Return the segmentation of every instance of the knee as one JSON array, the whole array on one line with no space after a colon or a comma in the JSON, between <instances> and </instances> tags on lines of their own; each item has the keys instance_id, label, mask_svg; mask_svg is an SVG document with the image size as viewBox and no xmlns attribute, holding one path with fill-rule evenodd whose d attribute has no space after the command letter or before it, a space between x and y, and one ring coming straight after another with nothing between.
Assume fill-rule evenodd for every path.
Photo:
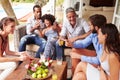
<instances>
[{"instance_id":1,"label":"knee","mask_svg":"<svg viewBox=\"0 0 120 80\"><path fill-rule=\"evenodd\" d=\"M75 74L74 75L72 80L85 80L85 76L83 72L79 72Z\"/></svg>"},{"instance_id":2,"label":"knee","mask_svg":"<svg viewBox=\"0 0 120 80\"><path fill-rule=\"evenodd\" d=\"M81 63L77 64L83 68L85 68L87 64L86 62L79 62Z\"/></svg>"},{"instance_id":3,"label":"knee","mask_svg":"<svg viewBox=\"0 0 120 80\"><path fill-rule=\"evenodd\" d=\"M60 46L59 45L58 40L56 43L56 47Z\"/></svg>"},{"instance_id":4,"label":"knee","mask_svg":"<svg viewBox=\"0 0 120 80\"><path fill-rule=\"evenodd\" d=\"M26 42L27 40L27 38L26 37L22 37L20 41L21 42Z\"/></svg>"}]
</instances>

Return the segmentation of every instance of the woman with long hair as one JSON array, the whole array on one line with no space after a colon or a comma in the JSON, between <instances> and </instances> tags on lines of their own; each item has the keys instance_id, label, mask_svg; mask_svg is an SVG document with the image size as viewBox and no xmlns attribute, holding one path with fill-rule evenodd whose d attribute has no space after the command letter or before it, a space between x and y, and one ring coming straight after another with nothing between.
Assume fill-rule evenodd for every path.
<instances>
[{"instance_id":1,"label":"woman with long hair","mask_svg":"<svg viewBox=\"0 0 120 80\"><path fill-rule=\"evenodd\" d=\"M18 62L19 61L23 61L28 59L31 57L25 52L16 52L10 51L9 46L9 41L8 36L10 33L13 34L15 29L15 21L14 19L9 17L7 17L3 18L0 22L0 70L2 70L2 72L0 74L0 80L5 80L6 77L16 69Z\"/></svg>"}]
</instances>

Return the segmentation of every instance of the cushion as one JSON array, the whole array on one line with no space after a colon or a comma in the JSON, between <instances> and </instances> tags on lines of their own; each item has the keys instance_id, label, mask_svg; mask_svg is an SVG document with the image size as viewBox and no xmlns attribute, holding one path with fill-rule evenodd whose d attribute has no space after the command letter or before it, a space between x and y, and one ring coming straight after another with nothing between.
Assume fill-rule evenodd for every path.
<instances>
[{"instance_id":1,"label":"cushion","mask_svg":"<svg viewBox=\"0 0 120 80\"><path fill-rule=\"evenodd\" d=\"M84 10L89 11L102 11L104 9L101 7L96 7L88 6L84 6Z\"/></svg>"},{"instance_id":2,"label":"cushion","mask_svg":"<svg viewBox=\"0 0 120 80\"><path fill-rule=\"evenodd\" d=\"M114 11L114 7L103 7L103 11Z\"/></svg>"}]
</instances>

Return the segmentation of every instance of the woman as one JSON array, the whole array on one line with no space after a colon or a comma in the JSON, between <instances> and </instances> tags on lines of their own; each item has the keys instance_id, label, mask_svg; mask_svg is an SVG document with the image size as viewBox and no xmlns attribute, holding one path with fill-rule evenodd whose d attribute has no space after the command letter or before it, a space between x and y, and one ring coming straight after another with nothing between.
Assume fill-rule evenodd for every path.
<instances>
[{"instance_id":1,"label":"woman","mask_svg":"<svg viewBox=\"0 0 120 80\"><path fill-rule=\"evenodd\" d=\"M73 79L74 80L120 80L119 71L119 69L120 65L119 67L120 55L120 38L119 33L116 26L114 24L108 23L110 24L107 24L100 28L98 32L98 37L99 43L103 45L103 50L101 58L99 60L101 64L101 65L97 67L98 68L92 66L92 65L88 63L82 62L78 64L76 69L75 72Z\"/></svg>"},{"instance_id":2,"label":"woman","mask_svg":"<svg viewBox=\"0 0 120 80\"><path fill-rule=\"evenodd\" d=\"M49 14L46 14L41 17L43 18L41 18L44 23L46 27L42 32L42 36L46 36L47 37L47 41L44 52L45 58L53 58L54 57L53 54L55 50L54 48L56 41L57 41L60 30L60 28L56 22L55 21L55 17L53 15Z\"/></svg>"},{"instance_id":3,"label":"woman","mask_svg":"<svg viewBox=\"0 0 120 80\"><path fill-rule=\"evenodd\" d=\"M15 27L15 20L14 19L9 17L6 17L4 18L0 21L0 70L4 70L0 73L0 80L4 80L7 76L15 70L17 66L17 62L19 61L23 61L28 59L29 57L30 59L29 54L28 56L26 52L14 52L9 50L9 43L8 36L11 32L13 34Z\"/></svg>"}]
</instances>

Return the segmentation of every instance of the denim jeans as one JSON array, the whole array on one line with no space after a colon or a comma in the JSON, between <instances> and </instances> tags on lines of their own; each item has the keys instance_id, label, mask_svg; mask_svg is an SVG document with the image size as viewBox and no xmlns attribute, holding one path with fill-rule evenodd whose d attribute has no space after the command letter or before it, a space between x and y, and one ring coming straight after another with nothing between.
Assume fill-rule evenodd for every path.
<instances>
[{"instance_id":1,"label":"denim jeans","mask_svg":"<svg viewBox=\"0 0 120 80\"><path fill-rule=\"evenodd\" d=\"M63 57L64 53L64 46L59 46L59 42L57 40L56 45L56 57Z\"/></svg>"},{"instance_id":2,"label":"denim jeans","mask_svg":"<svg viewBox=\"0 0 120 80\"><path fill-rule=\"evenodd\" d=\"M40 46L40 47L36 53L36 57L35 55L36 58L40 58L40 54L43 53L46 43L46 40L44 39L39 37L38 35L33 34L31 35L26 35L21 38L20 42L19 51L22 52L20 51L25 51L26 49L26 45L29 44L35 44L39 46Z\"/></svg>"}]
</instances>

